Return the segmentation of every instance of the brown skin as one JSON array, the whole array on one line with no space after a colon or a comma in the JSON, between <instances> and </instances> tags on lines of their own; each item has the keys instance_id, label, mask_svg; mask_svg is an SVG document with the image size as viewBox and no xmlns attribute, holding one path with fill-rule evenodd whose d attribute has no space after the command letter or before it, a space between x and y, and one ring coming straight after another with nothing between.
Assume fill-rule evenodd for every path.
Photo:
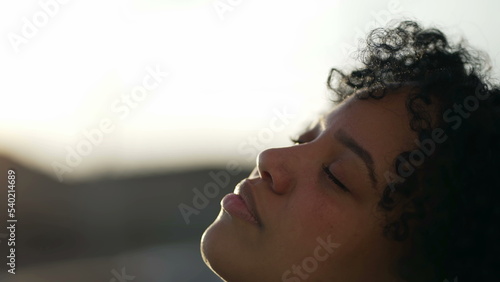
<instances>
[{"instance_id":1,"label":"brown skin","mask_svg":"<svg viewBox=\"0 0 500 282\"><path fill-rule=\"evenodd\" d=\"M388 95L381 100L349 98L329 113L311 129L298 138L305 143L288 147L265 150L258 156L257 167L248 179L262 226L257 226L233 216L223 210L202 237L201 249L204 260L210 268L225 280L233 282L250 281L304 281L304 276L309 281L399 281L394 268L406 245L385 238L382 229L387 217L376 207L387 182L383 174L388 171L394 172L393 161L400 152L414 148L415 133L409 128L409 116L405 107L406 95ZM317 261L317 269L309 273L302 269L304 258L313 257L318 245L317 238L327 241L330 236L331 242L341 244L329 255L322 249L319 254L323 257L328 256L324 261ZM367 166L361 158L339 140L339 130L354 140L370 154L373 160L374 173L377 183L373 186ZM333 175L348 188L348 193L330 179L323 169L325 164ZM290 271L285 277L291 280L282 280L286 270Z\"/></svg>"}]
</instances>

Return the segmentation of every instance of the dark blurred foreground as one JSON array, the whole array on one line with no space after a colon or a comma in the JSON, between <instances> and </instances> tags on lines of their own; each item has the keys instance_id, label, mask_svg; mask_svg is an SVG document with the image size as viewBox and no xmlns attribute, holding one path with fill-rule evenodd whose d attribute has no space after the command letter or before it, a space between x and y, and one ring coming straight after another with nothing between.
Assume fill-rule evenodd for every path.
<instances>
[{"instance_id":1,"label":"dark blurred foreground","mask_svg":"<svg viewBox=\"0 0 500 282\"><path fill-rule=\"evenodd\" d=\"M248 175L248 170L230 178L230 183L215 198L210 199L207 207L199 210L199 214L189 216L190 224L185 222L178 207L181 202L193 207L193 187L203 191L204 185L213 181L209 173L223 171L216 169L137 177L115 180L104 180L72 185L57 182L48 177L15 163L7 158L0 157L0 204L0 281L47 282L70 281L108 281L112 282L133 281L141 282L154 281L220 281L203 263L199 250L199 240L204 230L214 219L220 209L220 199L232 190L235 184ZM7 273L9 249L7 245L10 234L7 228L7 172L10 168L16 171L16 252L16 275Z\"/></svg>"}]
</instances>

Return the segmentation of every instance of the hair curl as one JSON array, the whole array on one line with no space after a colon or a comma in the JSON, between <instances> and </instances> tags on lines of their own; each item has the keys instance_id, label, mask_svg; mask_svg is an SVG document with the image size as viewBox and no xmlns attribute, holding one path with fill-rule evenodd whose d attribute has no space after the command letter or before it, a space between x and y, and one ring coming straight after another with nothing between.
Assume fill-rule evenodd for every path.
<instances>
[{"instance_id":1,"label":"hair curl","mask_svg":"<svg viewBox=\"0 0 500 282\"><path fill-rule=\"evenodd\" d=\"M446 140L440 144L434 143L435 149L422 162L417 164L409 158L413 151L402 152L394 162L397 177L400 181L389 183L383 192L378 206L385 212L397 212L396 219L388 220L384 228L385 235L391 239L400 241L411 240L412 250L401 259L397 269L405 281L454 281L495 281L500 278L499 252L500 226L500 174L500 89L491 83L488 75L490 66L479 52L469 50L461 44L450 45L442 32L436 29L424 29L413 21L404 21L394 27L375 29L368 36L365 47L358 54L364 66L347 74L332 68L326 85L337 94L337 104L353 95L360 99L381 99L390 93L405 92L408 96L406 105L410 118L410 128L417 133L420 144L430 143L434 130L442 130ZM413 174L403 169L412 165L414 169Z\"/></svg>"}]
</instances>

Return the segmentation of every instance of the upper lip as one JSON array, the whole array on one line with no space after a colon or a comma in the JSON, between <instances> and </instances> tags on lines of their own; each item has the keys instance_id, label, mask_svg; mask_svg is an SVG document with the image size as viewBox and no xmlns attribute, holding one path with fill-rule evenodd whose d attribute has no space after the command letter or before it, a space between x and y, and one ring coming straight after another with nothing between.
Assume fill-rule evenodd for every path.
<instances>
[{"instance_id":1,"label":"upper lip","mask_svg":"<svg viewBox=\"0 0 500 282\"><path fill-rule=\"evenodd\" d=\"M238 194L243 200L246 204L251 214L252 214L259 224L261 227L262 223L260 217L255 204L255 200L252 192L250 183L249 183L248 179L245 179L239 183L236 187L235 192L235 194Z\"/></svg>"}]
</instances>

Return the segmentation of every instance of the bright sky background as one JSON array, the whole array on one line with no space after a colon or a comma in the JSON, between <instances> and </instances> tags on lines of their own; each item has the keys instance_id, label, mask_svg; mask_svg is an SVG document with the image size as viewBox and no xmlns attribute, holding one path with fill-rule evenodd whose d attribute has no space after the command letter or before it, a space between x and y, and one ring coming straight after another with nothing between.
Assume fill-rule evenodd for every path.
<instances>
[{"instance_id":1,"label":"bright sky background","mask_svg":"<svg viewBox=\"0 0 500 282\"><path fill-rule=\"evenodd\" d=\"M465 37L472 45L489 53L497 73L500 60L499 7L496 1L410 1L406 0L376 1L310 1L188 0L68 1L42 0L38 1L3 1L0 5L0 74L2 106L0 113L1 151L55 177L53 163L65 165L73 171L63 174L65 181L110 174L115 175L216 164L221 166L235 160L241 165L252 165L256 152L268 147L287 145L289 136L297 132L329 105L325 83L330 67L348 67L354 65L348 53L372 27L384 26L390 19L410 18L441 28L455 40ZM67 164L68 150L85 147L85 130L96 130L103 120L108 120L115 130L103 134L103 141L91 146L79 164L72 167ZM121 100L142 85L150 67L168 73L154 90L128 106ZM292 114L289 121L276 120L276 111ZM259 140L253 145L248 144L251 139Z\"/></svg>"}]
</instances>

